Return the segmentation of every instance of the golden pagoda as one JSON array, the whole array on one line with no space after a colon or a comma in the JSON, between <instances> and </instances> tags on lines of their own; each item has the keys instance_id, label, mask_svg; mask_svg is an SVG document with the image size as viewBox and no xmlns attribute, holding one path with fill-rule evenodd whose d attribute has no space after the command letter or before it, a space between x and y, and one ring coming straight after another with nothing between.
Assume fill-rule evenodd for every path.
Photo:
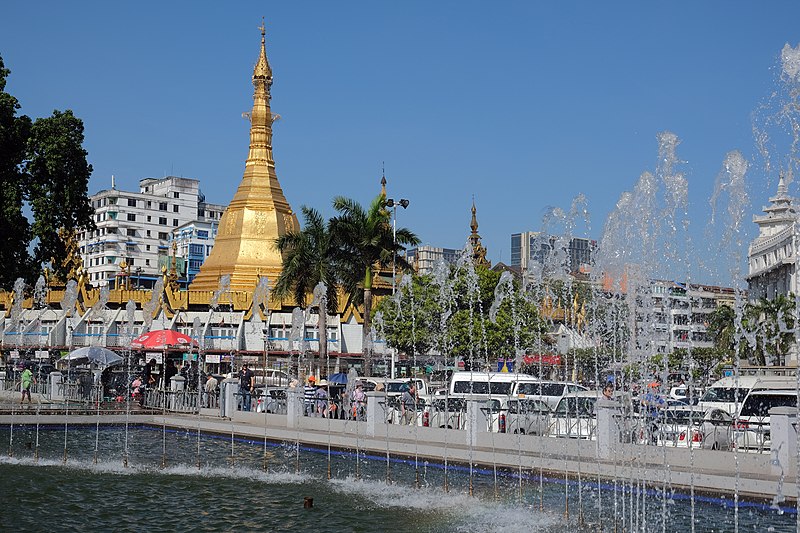
<instances>
[{"instance_id":1,"label":"golden pagoda","mask_svg":"<svg viewBox=\"0 0 800 533\"><path fill-rule=\"evenodd\" d=\"M300 230L296 215L285 198L277 178L272 150L272 125L275 119L270 108L272 73L265 50L265 31L262 23L261 30L261 51L253 72L254 102L250 118L251 123L249 152L242 180L234 197L221 218L215 242L211 252L190 286L190 291L213 291L219 288L221 277L230 275L230 290L235 291L251 291L257 284L259 277L266 276L272 280L276 280L282 269L283 258L273 245L276 239L287 232Z\"/></svg>"}]
</instances>

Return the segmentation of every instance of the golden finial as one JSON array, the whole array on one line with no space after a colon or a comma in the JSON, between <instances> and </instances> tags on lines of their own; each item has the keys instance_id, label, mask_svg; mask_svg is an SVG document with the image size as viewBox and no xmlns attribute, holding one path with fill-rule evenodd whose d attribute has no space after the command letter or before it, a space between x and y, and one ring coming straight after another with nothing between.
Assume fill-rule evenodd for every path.
<instances>
[{"instance_id":1,"label":"golden finial","mask_svg":"<svg viewBox=\"0 0 800 533\"><path fill-rule=\"evenodd\" d=\"M382 169L381 190L381 196L386 199L386 187L387 181L385 177L385 167L383 161L382 164Z\"/></svg>"},{"instance_id":2,"label":"golden finial","mask_svg":"<svg viewBox=\"0 0 800 533\"><path fill-rule=\"evenodd\" d=\"M265 44L265 24L262 16L262 23L259 27L261 34L261 48L259 58L254 69L253 80L254 84L258 87L257 80L266 81L267 89L268 89L272 82L272 72L266 55Z\"/></svg>"}]
</instances>

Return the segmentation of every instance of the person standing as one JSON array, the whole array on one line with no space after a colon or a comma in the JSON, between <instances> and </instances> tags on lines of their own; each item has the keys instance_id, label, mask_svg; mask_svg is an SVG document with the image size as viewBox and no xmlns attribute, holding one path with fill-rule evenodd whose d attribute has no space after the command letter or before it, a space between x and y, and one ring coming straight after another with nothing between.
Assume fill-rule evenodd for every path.
<instances>
[{"instance_id":1,"label":"person standing","mask_svg":"<svg viewBox=\"0 0 800 533\"><path fill-rule=\"evenodd\" d=\"M304 388L304 408L306 416L313 416L315 411L315 395L316 391L315 384L316 379L313 375L308 377L307 382Z\"/></svg>"},{"instance_id":2,"label":"person standing","mask_svg":"<svg viewBox=\"0 0 800 533\"><path fill-rule=\"evenodd\" d=\"M242 403L242 411L251 411L251 394L253 386L253 379L254 373L248 367L248 363L243 363L240 372L239 370L240 387L240 391Z\"/></svg>"},{"instance_id":3,"label":"person standing","mask_svg":"<svg viewBox=\"0 0 800 533\"><path fill-rule=\"evenodd\" d=\"M178 370L175 364L174 360L168 359L165 366L164 373L164 381L163 386L164 390L170 390L172 377L178 374Z\"/></svg>"},{"instance_id":4,"label":"person standing","mask_svg":"<svg viewBox=\"0 0 800 533\"><path fill-rule=\"evenodd\" d=\"M29 404L32 403L30 390L32 384L35 380L31 371L28 365L26 364L23 371L21 375L21 391L22 393L21 404L24 403L25 398L27 394Z\"/></svg>"},{"instance_id":5,"label":"person standing","mask_svg":"<svg viewBox=\"0 0 800 533\"><path fill-rule=\"evenodd\" d=\"M212 374L208 374L206 382L204 386L205 400L205 404L207 408L216 407L216 401L212 402L212 398L216 400L217 396L218 380Z\"/></svg>"},{"instance_id":6,"label":"person standing","mask_svg":"<svg viewBox=\"0 0 800 533\"><path fill-rule=\"evenodd\" d=\"M352 418L355 420L364 420L365 406L366 396L364 392L362 382L357 382L352 394Z\"/></svg>"},{"instance_id":7,"label":"person standing","mask_svg":"<svg viewBox=\"0 0 800 533\"><path fill-rule=\"evenodd\" d=\"M403 393L401 397L401 423L407 425L412 425L415 423L417 402L415 386L412 381L409 386Z\"/></svg>"},{"instance_id":8,"label":"person standing","mask_svg":"<svg viewBox=\"0 0 800 533\"><path fill-rule=\"evenodd\" d=\"M613 400L614 387L613 385L610 381L605 384L605 385L603 389L603 395L604 399L609 400Z\"/></svg>"},{"instance_id":9,"label":"person standing","mask_svg":"<svg viewBox=\"0 0 800 533\"><path fill-rule=\"evenodd\" d=\"M328 412L328 405L329 395L327 390L328 382L323 378L317 385L318 387L315 393L314 397L316 401L316 416L320 416L326 419Z\"/></svg>"}]
</instances>

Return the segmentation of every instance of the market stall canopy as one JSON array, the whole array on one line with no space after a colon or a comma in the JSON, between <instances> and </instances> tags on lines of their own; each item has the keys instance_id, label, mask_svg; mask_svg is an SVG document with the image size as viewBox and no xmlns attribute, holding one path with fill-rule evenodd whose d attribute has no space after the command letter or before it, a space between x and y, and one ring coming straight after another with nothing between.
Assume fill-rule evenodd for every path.
<instances>
[{"instance_id":1,"label":"market stall canopy","mask_svg":"<svg viewBox=\"0 0 800 533\"><path fill-rule=\"evenodd\" d=\"M107 367L117 365L123 361L122 357L113 351L103 347L97 346L90 346L77 349L64 356L59 362L65 362L71 364L91 363L99 367Z\"/></svg>"},{"instance_id":2,"label":"market stall canopy","mask_svg":"<svg viewBox=\"0 0 800 533\"><path fill-rule=\"evenodd\" d=\"M174 330L167 329L163 330L156 330L144 333L131 341L131 348L142 349L164 350L175 347L197 347L198 343L189 336Z\"/></svg>"}]
</instances>

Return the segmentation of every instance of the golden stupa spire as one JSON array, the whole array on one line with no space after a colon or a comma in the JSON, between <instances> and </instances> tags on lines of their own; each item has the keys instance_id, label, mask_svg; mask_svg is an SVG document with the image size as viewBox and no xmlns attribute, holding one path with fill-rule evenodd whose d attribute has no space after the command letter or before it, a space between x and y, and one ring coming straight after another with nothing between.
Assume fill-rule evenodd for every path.
<instances>
[{"instance_id":1,"label":"golden stupa spire","mask_svg":"<svg viewBox=\"0 0 800 533\"><path fill-rule=\"evenodd\" d=\"M214 247L191 285L191 290L215 290L219 288L219 279L225 275L231 275L230 288L234 290L250 290L256 286L260 274L276 280L282 269L282 256L275 248L275 240L286 232L299 230L298 219L284 196L276 174L272 148L272 125L277 118L270 109L272 73L266 54L264 25L262 20L260 54L253 71L252 82L254 86L253 107L249 117L251 122L249 151L242 180L234 197L220 220Z\"/></svg>"},{"instance_id":2,"label":"golden stupa spire","mask_svg":"<svg viewBox=\"0 0 800 533\"><path fill-rule=\"evenodd\" d=\"M381 193L380 193L383 199L386 199L387 195L386 191L386 187L387 181L385 177L385 168L382 164L382 170L381 189Z\"/></svg>"},{"instance_id":3,"label":"golden stupa spire","mask_svg":"<svg viewBox=\"0 0 800 533\"><path fill-rule=\"evenodd\" d=\"M486 258L487 251L481 242L481 238L478 232L478 226L474 196L471 209L472 217L470 225L471 231L469 242L472 249L473 262L476 266L479 265L490 267L491 263Z\"/></svg>"}]
</instances>

